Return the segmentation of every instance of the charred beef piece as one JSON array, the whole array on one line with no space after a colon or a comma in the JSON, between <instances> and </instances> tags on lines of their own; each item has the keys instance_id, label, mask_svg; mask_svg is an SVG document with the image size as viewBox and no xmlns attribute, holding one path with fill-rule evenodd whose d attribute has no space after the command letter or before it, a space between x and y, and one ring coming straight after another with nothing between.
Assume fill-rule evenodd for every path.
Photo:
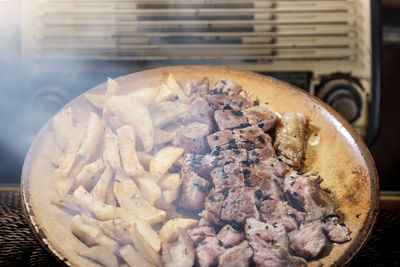
<instances>
[{"instance_id":1,"label":"charred beef piece","mask_svg":"<svg viewBox=\"0 0 400 267\"><path fill-rule=\"evenodd\" d=\"M219 257L218 261L219 265L219 266L240 267L245 267L250 266L251 258L253 255L253 251L251 247L249 245L247 241L243 241L241 244L225 250Z\"/></svg>"},{"instance_id":2,"label":"charred beef piece","mask_svg":"<svg viewBox=\"0 0 400 267\"><path fill-rule=\"evenodd\" d=\"M179 205L185 209L190 210L198 210L204 208L204 206L206 195L209 189L210 183L206 180L197 175L195 172L185 167L182 167L181 172L182 181L181 194L180 198Z\"/></svg>"},{"instance_id":3,"label":"charred beef piece","mask_svg":"<svg viewBox=\"0 0 400 267\"><path fill-rule=\"evenodd\" d=\"M288 168L286 164L280 161L279 160L278 158L274 157L269 157L271 158L261 160L259 164L259 168L270 175L270 176L278 181L280 185L283 185L286 173L288 172Z\"/></svg>"},{"instance_id":4,"label":"charred beef piece","mask_svg":"<svg viewBox=\"0 0 400 267\"><path fill-rule=\"evenodd\" d=\"M189 267L193 266L196 254L193 246L192 241L188 235L184 230L180 229L179 232L179 236L177 241L173 243L163 243L162 248L162 254L161 259L163 266L172 267Z\"/></svg>"},{"instance_id":5,"label":"charred beef piece","mask_svg":"<svg viewBox=\"0 0 400 267\"><path fill-rule=\"evenodd\" d=\"M306 221L311 221L317 219L321 219L329 215L332 215L334 210L332 201L329 196L325 191L320 188L320 184L322 181L322 179L316 172L312 171L304 174L299 172L291 171L293 172L288 173L285 179L284 186L284 190L289 200L293 206L307 212L307 216Z\"/></svg>"},{"instance_id":6,"label":"charred beef piece","mask_svg":"<svg viewBox=\"0 0 400 267\"><path fill-rule=\"evenodd\" d=\"M289 266L293 267L302 266L307 266L307 262L303 259L298 257L291 256L288 251L288 250L283 247L276 246L268 243L261 239L258 238L253 241L249 242L249 243L253 250L253 261L257 266L262 267L285 267Z\"/></svg>"},{"instance_id":7,"label":"charred beef piece","mask_svg":"<svg viewBox=\"0 0 400 267\"><path fill-rule=\"evenodd\" d=\"M259 214L257 209L255 205L256 199L254 193L252 189L247 187L240 188L236 188L230 189L227 197L221 207L221 219L225 221L234 221L238 223L242 223L248 218L254 218L259 219Z\"/></svg>"},{"instance_id":8,"label":"charred beef piece","mask_svg":"<svg viewBox=\"0 0 400 267\"><path fill-rule=\"evenodd\" d=\"M219 131L212 134L208 136L207 140L211 150L215 150L217 146L222 150L226 149L228 150L232 150L240 148L243 148L247 150L251 150L260 148L264 148L273 142L270 136L262 131L258 126L250 126L245 128L230 130Z\"/></svg>"},{"instance_id":9,"label":"charred beef piece","mask_svg":"<svg viewBox=\"0 0 400 267\"><path fill-rule=\"evenodd\" d=\"M214 94L224 94L228 95L232 90L235 90L242 91L241 87L235 84L232 80L224 78L212 78L211 80L210 78L209 89L209 94L213 95Z\"/></svg>"},{"instance_id":10,"label":"charred beef piece","mask_svg":"<svg viewBox=\"0 0 400 267\"><path fill-rule=\"evenodd\" d=\"M257 200L260 201L270 199L276 199L278 200L283 198L284 194L279 185L278 181L275 181L274 177L271 172L257 167L251 168L245 167L241 167L241 171L244 177L244 182L247 187L253 187Z\"/></svg>"},{"instance_id":11,"label":"charred beef piece","mask_svg":"<svg viewBox=\"0 0 400 267\"><path fill-rule=\"evenodd\" d=\"M209 90L209 81L207 77L205 77L203 78L194 80L188 83L186 87L186 94L191 97L196 97L207 94Z\"/></svg>"},{"instance_id":12,"label":"charred beef piece","mask_svg":"<svg viewBox=\"0 0 400 267\"><path fill-rule=\"evenodd\" d=\"M320 221L315 221L301 225L299 230L296 230L289 233L290 246L296 255L309 259L317 256L327 244L327 240L323 232L323 228Z\"/></svg>"},{"instance_id":13,"label":"charred beef piece","mask_svg":"<svg viewBox=\"0 0 400 267\"><path fill-rule=\"evenodd\" d=\"M231 100L227 94L221 94L216 91L212 91L217 93L204 96L204 97L215 109L216 110L221 110L225 107L226 110L226 107L230 107L229 105Z\"/></svg>"},{"instance_id":14,"label":"charred beef piece","mask_svg":"<svg viewBox=\"0 0 400 267\"><path fill-rule=\"evenodd\" d=\"M242 242L245 238L245 236L244 232L236 230L235 228L228 224L227 224L218 232L217 237L220 241L221 242L223 247L226 248L230 248L236 246Z\"/></svg>"},{"instance_id":15,"label":"charred beef piece","mask_svg":"<svg viewBox=\"0 0 400 267\"><path fill-rule=\"evenodd\" d=\"M261 128L266 132L276 127L279 121L279 119L276 113L272 111L268 108L264 106L256 106L243 110L244 115L247 119L248 123L252 125L257 125Z\"/></svg>"},{"instance_id":16,"label":"charred beef piece","mask_svg":"<svg viewBox=\"0 0 400 267\"><path fill-rule=\"evenodd\" d=\"M210 192L206 199L205 206L204 210L199 214L203 219L209 222L218 225L222 225L224 221L220 218L221 208L228 194L228 189L222 189L224 190L214 188Z\"/></svg>"},{"instance_id":17,"label":"charred beef piece","mask_svg":"<svg viewBox=\"0 0 400 267\"><path fill-rule=\"evenodd\" d=\"M303 222L306 217L306 213L299 211L292 207L286 202L281 201L277 200L263 200L259 205L259 209L260 217L264 220L270 223L281 223L285 228L287 232L298 229L299 224Z\"/></svg>"},{"instance_id":18,"label":"charred beef piece","mask_svg":"<svg viewBox=\"0 0 400 267\"><path fill-rule=\"evenodd\" d=\"M248 158L247 154L247 150L242 148L237 148L239 149L225 150L221 150L219 154L219 159L220 159L217 164L220 166L227 165L225 164L232 163L246 161Z\"/></svg>"},{"instance_id":19,"label":"charred beef piece","mask_svg":"<svg viewBox=\"0 0 400 267\"><path fill-rule=\"evenodd\" d=\"M183 148L185 153L192 153L201 154L205 153L209 150L206 138L209 133L209 127L205 124L196 122L189 124L180 129L177 133L176 139L174 140L174 144L179 147Z\"/></svg>"},{"instance_id":20,"label":"charred beef piece","mask_svg":"<svg viewBox=\"0 0 400 267\"><path fill-rule=\"evenodd\" d=\"M222 254L223 250L219 245L219 240L215 237L206 237L203 241L199 243L196 249L197 256L198 262L200 267L216 266L218 261L218 257Z\"/></svg>"},{"instance_id":21,"label":"charred beef piece","mask_svg":"<svg viewBox=\"0 0 400 267\"><path fill-rule=\"evenodd\" d=\"M235 85L228 93L230 100L231 100L230 105L233 109L243 110L244 109L250 108L252 105L251 99L250 95L239 86Z\"/></svg>"},{"instance_id":22,"label":"charred beef piece","mask_svg":"<svg viewBox=\"0 0 400 267\"><path fill-rule=\"evenodd\" d=\"M192 229L188 229L187 231L189 235L195 246L205 239L207 237L211 237L216 236L216 233L214 228L210 226L200 226Z\"/></svg>"},{"instance_id":23,"label":"charred beef piece","mask_svg":"<svg viewBox=\"0 0 400 267\"><path fill-rule=\"evenodd\" d=\"M200 214L201 217L218 225L222 225L224 221L242 223L248 218L259 218L259 214L255 204L256 200L252 188L244 187L239 188L225 189L213 189L208 196L206 200L205 209Z\"/></svg>"},{"instance_id":24,"label":"charred beef piece","mask_svg":"<svg viewBox=\"0 0 400 267\"><path fill-rule=\"evenodd\" d=\"M261 160L262 161L272 158L278 160L276 156L275 152L273 148L272 143L268 142L266 142L262 148L258 148L248 151L248 159L252 162L250 163L254 163L258 164ZM280 161L280 163L285 165L286 166L287 165Z\"/></svg>"},{"instance_id":25,"label":"charred beef piece","mask_svg":"<svg viewBox=\"0 0 400 267\"><path fill-rule=\"evenodd\" d=\"M244 178L243 174L240 170L240 164L238 163L231 163L214 169L211 171L211 175L213 180L213 182L216 188L224 189L225 188L232 188L243 187L244 185Z\"/></svg>"},{"instance_id":26,"label":"charred beef piece","mask_svg":"<svg viewBox=\"0 0 400 267\"><path fill-rule=\"evenodd\" d=\"M350 241L351 239L350 235L350 231L344 224L340 222L337 216L329 216L323 220L323 225L322 223L323 230L330 241L336 243L344 243Z\"/></svg>"},{"instance_id":27,"label":"charred beef piece","mask_svg":"<svg viewBox=\"0 0 400 267\"><path fill-rule=\"evenodd\" d=\"M188 112L184 115L183 120L184 124L188 124L196 122L200 123L205 124L209 127L210 132L214 131L215 127L215 123L213 117L214 112L215 108L212 103L208 101L203 97L199 97L195 99L194 99L192 103L189 105L189 111L191 112Z\"/></svg>"},{"instance_id":28,"label":"charred beef piece","mask_svg":"<svg viewBox=\"0 0 400 267\"><path fill-rule=\"evenodd\" d=\"M214 118L216 122L219 129L220 130L233 129L238 128L242 128L248 126L246 117L244 117L243 112L239 110L216 110L214 114Z\"/></svg>"},{"instance_id":29,"label":"charred beef piece","mask_svg":"<svg viewBox=\"0 0 400 267\"><path fill-rule=\"evenodd\" d=\"M192 154L186 154L185 156L184 154L184 159L183 163L185 167L189 169L194 171L196 173L201 177L206 179L210 181L212 180L210 173L218 163L218 159L216 157L209 154L204 155Z\"/></svg>"},{"instance_id":30,"label":"charred beef piece","mask_svg":"<svg viewBox=\"0 0 400 267\"><path fill-rule=\"evenodd\" d=\"M240 93L236 94L235 92L231 92L229 95L231 100L229 105L234 109L243 109L250 108L252 104L250 98L247 94L246 92L242 91Z\"/></svg>"},{"instance_id":31,"label":"charred beef piece","mask_svg":"<svg viewBox=\"0 0 400 267\"><path fill-rule=\"evenodd\" d=\"M307 141L308 127L308 121L304 114L293 112L282 112L281 122L276 128L276 130L274 146L279 156L289 165L296 169L300 169L305 154L305 150Z\"/></svg>"},{"instance_id":32,"label":"charred beef piece","mask_svg":"<svg viewBox=\"0 0 400 267\"><path fill-rule=\"evenodd\" d=\"M289 241L285 227L279 223L275 223L271 224L262 222L251 218L246 220L245 228L246 236L247 240L253 241L259 238L270 244L285 247L287 250L289 246Z\"/></svg>"}]
</instances>

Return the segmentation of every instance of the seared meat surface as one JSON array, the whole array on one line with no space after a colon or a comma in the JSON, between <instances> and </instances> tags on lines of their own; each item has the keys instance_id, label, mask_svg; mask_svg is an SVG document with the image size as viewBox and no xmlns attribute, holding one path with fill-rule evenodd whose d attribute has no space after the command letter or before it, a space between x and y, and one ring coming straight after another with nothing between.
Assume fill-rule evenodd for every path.
<instances>
[{"instance_id":1,"label":"seared meat surface","mask_svg":"<svg viewBox=\"0 0 400 267\"><path fill-rule=\"evenodd\" d=\"M191 212L195 211L201 218L198 224L186 230L188 238L180 235L175 243L163 245L163 262L168 259L180 266L191 263L200 266L306 266L308 260L317 260L330 242L341 243L351 240L350 231L335 214L333 202L328 193L321 189L322 178L314 171L304 173L300 171L304 160L309 124L305 115L294 112L284 112L280 115L263 106L253 105L248 94L239 86L226 79L210 79L205 78L189 82L186 92L191 100L190 107L192 111L182 117L184 125L177 133L175 144L183 148L185 153L180 163L182 185L178 203L181 208ZM179 253L185 245L190 249L189 253L173 259L169 258L172 252ZM195 251L195 259L193 263L192 251ZM191 246L186 245L188 239Z\"/></svg>"},{"instance_id":2,"label":"seared meat surface","mask_svg":"<svg viewBox=\"0 0 400 267\"><path fill-rule=\"evenodd\" d=\"M175 145L183 148L186 153L195 153L200 154L205 153L209 150L206 138L209 133L209 126L206 124L195 122L182 127L177 133L177 136L175 140Z\"/></svg>"},{"instance_id":3,"label":"seared meat surface","mask_svg":"<svg viewBox=\"0 0 400 267\"><path fill-rule=\"evenodd\" d=\"M327 236L330 241L336 243L343 243L351 240L350 233L349 229L342 223L339 221L338 216L329 216L321 221L324 223L322 225L323 229Z\"/></svg>"},{"instance_id":4,"label":"seared meat surface","mask_svg":"<svg viewBox=\"0 0 400 267\"><path fill-rule=\"evenodd\" d=\"M299 172L291 171L293 172L288 173L285 179L284 185L284 189L287 195L292 202L294 206L298 207L307 213L306 221L312 221L316 219L320 219L330 215L334 214L333 204L327 192L326 192L320 188L320 183L322 182L322 178L315 172L311 171L304 174Z\"/></svg>"},{"instance_id":5,"label":"seared meat surface","mask_svg":"<svg viewBox=\"0 0 400 267\"><path fill-rule=\"evenodd\" d=\"M180 206L188 210L198 210L204 208L205 199L206 197L206 193L210 185L210 183L205 179L200 177L193 171L187 168L182 168L181 171L182 182L181 197L179 203Z\"/></svg>"},{"instance_id":6,"label":"seared meat surface","mask_svg":"<svg viewBox=\"0 0 400 267\"><path fill-rule=\"evenodd\" d=\"M214 228L209 226L200 226L193 229L189 229L188 232L188 233L194 244L195 245L199 244L202 241L207 237L212 237L216 236L216 233Z\"/></svg>"},{"instance_id":7,"label":"seared meat surface","mask_svg":"<svg viewBox=\"0 0 400 267\"><path fill-rule=\"evenodd\" d=\"M219 240L215 237L206 237L204 240L199 243L196 249L197 257L199 265L199 266L204 267L214 266L216 265L218 261L218 257L222 254L223 250L219 245Z\"/></svg>"},{"instance_id":8,"label":"seared meat surface","mask_svg":"<svg viewBox=\"0 0 400 267\"><path fill-rule=\"evenodd\" d=\"M183 118L183 123L188 124L196 122L200 123L205 124L208 126L210 131L213 131L215 127L215 123L213 117L213 116L215 109L214 105L205 98L203 97L198 97L190 104L189 108L190 112L186 113Z\"/></svg>"},{"instance_id":9,"label":"seared meat surface","mask_svg":"<svg viewBox=\"0 0 400 267\"><path fill-rule=\"evenodd\" d=\"M290 242L290 246L293 250L295 254L304 258L313 258L317 256L327 244L326 238L324 234L322 225L320 221L316 221L302 225L299 230L292 231L289 235Z\"/></svg>"},{"instance_id":10,"label":"seared meat surface","mask_svg":"<svg viewBox=\"0 0 400 267\"><path fill-rule=\"evenodd\" d=\"M229 109L228 110L224 109L222 110L216 110L214 114L214 118L218 126L219 130L223 130L230 129L240 128L246 125L247 125L247 120L242 111Z\"/></svg>"},{"instance_id":11,"label":"seared meat surface","mask_svg":"<svg viewBox=\"0 0 400 267\"><path fill-rule=\"evenodd\" d=\"M226 249L219 257L219 258L218 262L220 266L241 267L245 267L250 266L251 260L252 255L253 257L253 251L251 247L249 245L247 241L243 241L241 244L231 248Z\"/></svg>"},{"instance_id":12,"label":"seared meat surface","mask_svg":"<svg viewBox=\"0 0 400 267\"><path fill-rule=\"evenodd\" d=\"M230 248L235 246L241 243L245 238L245 234L241 231L228 224L227 224L218 232L217 237L220 241L221 242L223 247L226 248Z\"/></svg>"},{"instance_id":13,"label":"seared meat surface","mask_svg":"<svg viewBox=\"0 0 400 267\"><path fill-rule=\"evenodd\" d=\"M256 240L249 242L250 245L254 251L253 260L256 266L265 267L283 267L290 266L294 267L301 266L306 266L307 262L302 258L293 256L289 253L287 249L281 246L276 246L268 243L258 238Z\"/></svg>"}]
</instances>

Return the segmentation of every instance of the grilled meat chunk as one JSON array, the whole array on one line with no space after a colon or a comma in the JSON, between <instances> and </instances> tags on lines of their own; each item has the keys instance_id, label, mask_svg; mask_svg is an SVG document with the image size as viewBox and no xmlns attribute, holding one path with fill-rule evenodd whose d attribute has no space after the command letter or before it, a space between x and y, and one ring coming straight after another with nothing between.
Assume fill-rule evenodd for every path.
<instances>
[{"instance_id":1,"label":"grilled meat chunk","mask_svg":"<svg viewBox=\"0 0 400 267\"><path fill-rule=\"evenodd\" d=\"M199 214L202 218L211 223L218 225L222 225L223 221L220 219L221 207L228 193L228 189L222 189L224 190L214 188L210 192L206 199L205 206L204 210Z\"/></svg>"},{"instance_id":2,"label":"grilled meat chunk","mask_svg":"<svg viewBox=\"0 0 400 267\"><path fill-rule=\"evenodd\" d=\"M204 204L205 200L210 184L207 180L199 176L193 171L187 168L183 167L181 170L182 183L181 190L181 195L179 205L185 209L190 210L198 210L204 208Z\"/></svg>"},{"instance_id":3,"label":"grilled meat chunk","mask_svg":"<svg viewBox=\"0 0 400 267\"><path fill-rule=\"evenodd\" d=\"M214 112L215 108L212 103L211 103L203 97L199 97L194 99L192 103L190 103L189 108L190 112L185 113L183 120L184 124L188 124L196 122L200 123L205 124L209 127L210 132L214 131L215 127L215 123L213 117Z\"/></svg>"},{"instance_id":4,"label":"grilled meat chunk","mask_svg":"<svg viewBox=\"0 0 400 267\"><path fill-rule=\"evenodd\" d=\"M196 249L196 250L199 266L203 267L214 266L216 265L218 261L218 257L222 254L223 250L219 245L219 240L215 237L206 237L203 241L199 243Z\"/></svg>"},{"instance_id":5,"label":"grilled meat chunk","mask_svg":"<svg viewBox=\"0 0 400 267\"><path fill-rule=\"evenodd\" d=\"M219 129L220 130L224 130L229 129L229 130L237 128L242 128L248 126L246 117L244 117L243 112L239 110L234 110L228 109L230 110L216 110L214 114L214 118L216 122Z\"/></svg>"},{"instance_id":6,"label":"grilled meat chunk","mask_svg":"<svg viewBox=\"0 0 400 267\"><path fill-rule=\"evenodd\" d=\"M192 154L185 154L184 157L183 163L184 167L190 170L192 170L201 177L211 181L211 177L210 172L215 168L213 167L217 166L218 160L216 157L209 154L204 155Z\"/></svg>"},{"instance_id":7,"label":"grilled meat chunk","mask_svg":"<svg viewBox=\"0 0 400 267\"><path fill-rule=\"evenodd\" d=\"M220 150L219 153L219 159L220 159L217 164L220 166L222 166L228 164L228 163L241 162L248 160L248 155L247 150L242 148L237 148L239 149L225 150Z\"/></svg>"},{"instance_id":8,"label":"grilled meat chunk","mask_svg":"<svg viewBox=\"0 0 400 267\"><path fill-rule=\"evenodd\" d=\"M254 193L252 189L247 187L240 188L236 188L230 189L227 197L223 203L221 207L221 219L227 221L234 221L238 223L242 223L248 218L254 218L259 219L259 214L255 204L256 199Z\"/></svg>"},{"instance_id":9,"label":"grilled meat chunk","mask_svg":"<svg viewBox=\"0 0 400 267\"><path fill-rule=\"evenodd\" d=\"M245 228L246 236L247 240L253 241L259 238L270 244L287 248L289 247L289 240L285 228L282 224L278 223L265 223L251 218L246 220Z\"/></svg>"},{"instance_id":10,"label":"grilled meat chunk","mask_svg":"<svg viewBox=\"0 0 400 267\"><path fill-rule=\"evenodd\" d=\"M259 206L260 217L264 220L270 223L278 223L283 224L287 232L298 229L299 224L305 220L306 216L306 212L301 212L292 207L286 202L274 199L269 200L265 200L260 203Z\"/></svg>"},{"instance_id":11,"label":"grilled meat chunk","mask_svg":"<svg viewBox=\"0 0 400 267\"><path fill-rule=\"evenodd\" d=\"M249 243L252 248L254 253L253 256L253 261L257 266L262 267L285 267L289 266L293 267L302 266L306 266L307 262L303 259L298 257L291 256L287 249L283 247L276 246L268 243L261 239L257 238L256 240L249 242Z\"/></svg>"},{"instance_id":12,"label":"grilled meat chunk","mask_svg":"<svg viewBox=\"0 0 400 267\"><path fill-rule=\"evenodd\" d=\"M230 221L240 223L244 222L248 218L254 218L258 219L259 215L258 211L255 205L256 200L252 189L247 187L239 187L241 188L223 189L213 189L208 196L205 204L205 208L200 214L200 216L208 221L212 222L218 225L222 225L224 221Z\"/></svg>"},{"instance_id":13,"label":"grilled meat chunk","mask_svg":"<svg viewBox=\"0 0 400 267\"><path fill-rule=\"evenodd\" d=\"M279 160L279 159L275 157L271 157L267 159L265 159L260 161L259 168L270 175L270 177L274 178L278 181L280 185L283 185L286 173L287 173L288 169L287 165Z\"/></svg>"},{"instance_id":14,"label":"grilled meat chunk","mask_svg":"<svg viewBox=\"0 0 400 267\"><path fill-rule=\"evenodd\" d=\"M209 81L207 77L202 77L204 78L194 80L188 83L186 87L186 94L191 97L196 97L207 94L209 90Z\"/></svg>"},{"instance_id":15,"label":"grilled meat chunk","mask_svg":"<svg viewBox=\"0 0 400 267\"><path fill-rule=\"evenodd\" d=\"M242 91L242 88L234 83L232 80L224 78L212 78L211 80L210 78L209 88L209 92L211 95L218 94L224 94L228 95L232 90L239 91L239 92Z\"/></svg>"},{"instance_id":16,"label":"grilled meat chunk","mask_svg":"<svg viewBox=\"0 0 400 267\"><path fill-rule=\"evenodd\" d=\"M244 115L247 119L247 122L252 125L257 125L261 128L266 132L276 127L279 121L279 119L276 113L272 111L267 107L263 106L256 106L243 110Z\"/></svg>"},{"instance_id":17,"label":"grilled meat chunk","mask_svg":"<svg viewBox=\"0 0 400 267\"><path fill-rule=\"evenodd\" d=\"M338 243L344 243L350 241L351 239L350 235L350 231L344 224L340 222L337 216L329 216L323 220L323 225L322 223L323 230L326 234L328 238L331 242Z\"/></svg>"},{"instance_id":18,"label":"grilled meat chunk","mask_svg":"<svg viewBox=\"0 0 400 267\"><path fill-rule=\"evenodd\" d=\"M284 194L282 190L279 185L279 183L269 171L259 168L255 167L255 168L242 167L241 172L243 173L245 185L249 187L253 187L256 196L259 201L270 199L276 199L278 200L283 198Z\"/></svg>"},{"instance_id":19,"label":"grilled meat chunk","mask_svg":"<svg viewBox=\"0 0 400 267\"><path fill-rule=\"evenodd\" d=\"M239 231L233 227L231 225L227 224L218 232L217 237L221 242L223 247L226 248L230 248L236 246L242 242L245 238L245 236L244 232L240 231Z\"/></svg>"},{"instance_id":20,"label":"grilled meat chunk","mask_svg":"<svg viewBox=\"0 0 400 267\"><path fill-rule=\"evenodd\" d=\"M262 129L257 126L250 126L248 127L239 129L218 131L208 136L207 140L211 150L215 150L217 146L222 150L226 149L231 150L242 148L248 150L252 150L258 148L264 148L273 142L270 136L262 131Z\"/></svg>"},{"instance_id":21,"label":"grilled meat chunk","mask_svg":"<svg viewBox=\"0 0 400 267\"><path fill-rule=\"evenodd\" d=\"M207 237L211 237L216 236L216 233L214 228L209 226L200 226L192 229L188 229L187 231L194 244L195 245L199 244L202 241Z\"/></svg>"},{"instance_id":22,"label":"grilled meat chunk","mask_svg":"<svg viewBox=\"0 0 400 267\"><path fill-rule=\"evenodd\" d=\"M243 241L241 244L225 250L219 257L218 261L219 265L220 266L241 267L245 267L250 266L251 260L252 255L253 257L253 251L251 247L249 245L247 241Z\"/></svg>"},{"instance_id":23,"label":"grilled meat chunk","mask_svg":"<svg viewBox=\"0 0 400 267\"><path fill-rule=\"evenodd\" d=\"M300 256L304 258L313 258L317 256L327 244L327 240L324 234L322 225L320 221L315 221L301 225L299 230L296 230L289 233L290 246L296 255Z\"/></svg>"},{"instance_id":24,"label":"grilled meat chunk","mask_svg":"<svg viewBox=\"0 0 400 267\"><path fill-rule=\"evenodd\" d=\"M307 142L308 126L309 128L307 119L304 114L293 112L282 112L281 122L276 128L276 130L274 146L279 156L289 165L296 169L300 169L305 154L305 150Z\"/></svg>"},{"instance_id":25,"label":"grilled meat chunk","mask_svg":"<svg viewBox=\"0 0 400 267\"><path fill-rule=\"evenodd\" d=\"M173 243L163 243L162 248L162 254L161 259L163 266L172 267L189 267L193 266L196 254L193 246L192 241L188 235L185 230L181 229L179 231L179 236L177 241Z\"/></svg>"},{"instance_id":26,"label":"grilled meat chunk","mask_svg":"<svg viewBox=\"0 0 400 267\"><path fill-rule=\"evenodd\" d=\"M220 189L229 188L243 187L244 185L244 179L243 174L240 170L240 164L238 163L232 163L219 167L215 168L211 173L212 178L214 184L216 188L222 188Z\"/></svg>"},{"instance_id":27,"label":"grilled meat chunk","mask_svg":"<svg viewBox=\"0 0 400 267\"><path fill-rule=\"evenodd\" d=\"M284 190L290 201L293 206L298 208L303 211L306 211L307 213L306 221L311 221L317 219L321 219L329 215L332 215L334 210L333 207L333 203L329 196L325 191L320 188L320 183L322 182L322 178L314 171L308 172L304 174L299 172L292 171L286 175L284 186Z\"/></svg>"},{"instance_id":28,"label":"grilled meat chunk","mask_svg":"<svg viewBox=\"0 0 400 267\"><path fill-rule=\"evenodd\" d=\"M190 124L189 124L180 129L177 133L176 139L174 140L174 144L184 149L185 153L192 153L201 154L205 153L209 150L206 138L209 133L209 127L205 124L195 122Z\"/></svg>"}]
</instances>

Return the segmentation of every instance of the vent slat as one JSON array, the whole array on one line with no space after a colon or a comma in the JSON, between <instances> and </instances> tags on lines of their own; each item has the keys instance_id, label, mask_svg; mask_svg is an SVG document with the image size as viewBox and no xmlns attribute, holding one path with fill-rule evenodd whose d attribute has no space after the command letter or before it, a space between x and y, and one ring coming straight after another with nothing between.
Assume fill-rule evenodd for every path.
<instances>
[{"instance_id":1,"label":"vent slat","mask_svg":"<svg viewBox=\"0 0 400 267\"><path fill-rule=\"evenodd\" d=\"M323 13L327 12L332 13L332 12L339 13L349 13L348 6L339 5L335 6L316 6L308 7L301 6L297 7L293 6L286 7L266 8L217 8L219 9L211 8L187 8L165 9L141 9L137 8L133 5L132 7L97 7L99 8L87 7L78 5L73 7L70 5L60 6L48 7L48 6L40 11L40 15L45 16L52 16L85 15L124 15L157 16L163 16L167 15L176 16L188 15L197 16L216 15L220 16L227 15L233 15L238 16L243 15L264 14L297 13L316 13L318 12Z\"/></svg>"},{"instance_id":2,"label":"vent slat","mask_svg":"<svg viewBox=\"0 0 400 267\"><path fill-rule=\"evenodd\" d=\"M269 1L245 0L120 0L109 1L105 0L37 0L37 29L35 50L39 58L82 60L156 61L235 62L239 64L246 62L257 64L261 62L288 61L309 61L334 60L354 62L365 52L361 50L364 42L358 35L362 18L358 13L359 3L355 0L273 0Z\"/></svg>"}]
</instances>

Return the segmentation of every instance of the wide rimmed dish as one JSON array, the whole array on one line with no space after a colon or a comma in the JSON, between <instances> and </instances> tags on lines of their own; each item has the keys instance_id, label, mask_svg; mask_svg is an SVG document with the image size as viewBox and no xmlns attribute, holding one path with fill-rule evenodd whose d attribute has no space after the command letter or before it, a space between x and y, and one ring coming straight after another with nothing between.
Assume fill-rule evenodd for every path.
<instances>
[{"instance_id":1,"label":"wide rimmed dish","mask_svg":"<svg viewBox=\"0 0 400 267\"><path fill-rule=\"evenodd\" d=\"M204 77L222 77L231 79L258 98L261 104L267 106L276 111L296 111L306 114L314 128L318 130L319 142L317 146L308 146L306 155L305 168L316 170L325 179L321 186L328 189L339 207L338 211L351 232L352 241L339 245L333 245L328 255L324 256L320 261L325 265L343 265L349 262L357 253L366 241L373 227L378 210L379 188L378 179L373 160L366 146L360 136L354 131L349 123L322 101L291 85L273 78L250 72L215 66L178 66L150 70L127 75L116 79L119 83L123 94L135 89L158 86L171 72L179 83L184 85L193 79ZM30 224L33 230L44 245L48 249L59 259L70 265L89 265L89 261L75 255L82 248L82 244L73 236L69 229L69 221L72 217L50 203L57 194L55 188L53 176L54 168L48 159L59 151L51 132L51 123L47 122L35 139L25 160L22 176L23 205ZM72 106L75 111L75 120L83 122L88 119L89 111L93 109L82 95L68 103L65 107ZM105 92L106 87L105 83L90 90L91 94Z\"/></svg>"}]
</instances>

